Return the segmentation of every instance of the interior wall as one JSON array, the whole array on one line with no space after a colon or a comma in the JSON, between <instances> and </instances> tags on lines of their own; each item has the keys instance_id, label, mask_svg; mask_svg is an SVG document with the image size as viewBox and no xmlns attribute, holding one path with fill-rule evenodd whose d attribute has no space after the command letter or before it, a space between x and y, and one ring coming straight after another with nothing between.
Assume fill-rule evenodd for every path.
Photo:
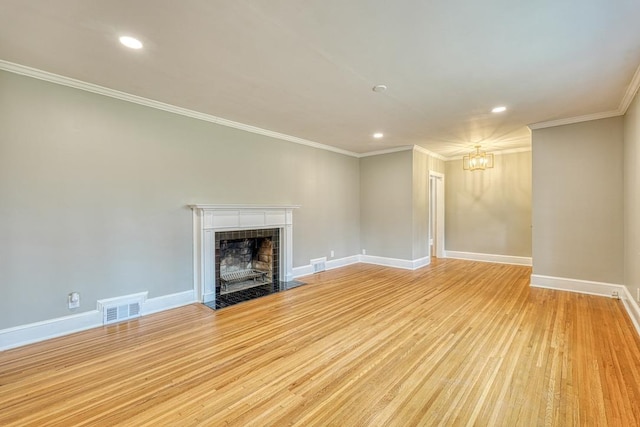
<instances>
[{"instance_id":1,"label":"interior wall","mask_svg":"<svg viewBox=\"0 0 640 427\"><path fill-rule=\"evenodd\" d=\"M640 235L640 174L639 170L640 166L640 94L637 93L624 118L624 202L624 282L633 298L637 298L637 293L640 288Z\"/></svg>"},{"instance_id":2,"label":"interior wall","mask_svg":"<svg viewBox=\"0 0 640 427\"><path fill-rule=\"evenodd\" d=\"M623 284L623 117L605 119L535 130L532 137L533 157L533 274L616 284Z\"/></svg>"},{"instance_id":3,"label":"interior wall","mask_svg":"<svg viewBox=\"0 0 640 427\"><path fill-rule=\"evenodd\" d=\"M413 259L412 214L412 201L413 159L412 150L398 152L365 157L360 159L360 202L361 214L360 218L361 246L369 255L409 260Z\"/></svg>"},{"instance_id":4,"label":"interior wall","mask_svg":"<svg viewBox=\"0 0 640 427\"><path fill-rule=\"evenodd\" d=\"M429 155L419 150L413 150L413 157L412 198L412 216L413 220L412 243L412 260L416 260L429 256L429 242L430 234L429 227L430 203L429 172L432 171L444 174L445 168L444 161Z\"/></svg>"},{"instance_id":5,"label":"interior wall","mask_svg":"<svg viewBox=\"0 0 640 427\"><path fill-rule=\"evenodd\" d=\"M497 255L531 257L532 251L531 225L532 211L532 158L531 151L494 156L494 168L481 171L463 171L462 160L446 161L445 202L445 246L447 251L455 251Z\"/></svg>"},{"instance_id":6,"label":"interior wall","mask_svg":"<svg viewBox=\"0 0 640 427\"><path fill-rule=\"evenodd\" d=\"M145 291L155 297L193 289L192 243L192 212L186 205L194 203L229 204L298 204L303 206L294 212L294 266L308 265L311 258L326 256L334 249L336 258L357 254L360 247L360 174L359 159L238 130L10 73L0 71L0 259L0 281L3 290L0 300L0 329L97 309L95 300ZM81 292L81 307L70 312L65 299L71 290Z\"/></svg>"}]
</instances>

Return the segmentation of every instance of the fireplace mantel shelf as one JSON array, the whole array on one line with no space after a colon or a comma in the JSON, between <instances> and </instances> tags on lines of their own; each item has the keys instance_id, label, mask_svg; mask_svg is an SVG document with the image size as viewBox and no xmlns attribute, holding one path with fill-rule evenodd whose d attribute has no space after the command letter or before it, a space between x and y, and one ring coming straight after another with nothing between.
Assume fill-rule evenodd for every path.
<instances>
[{"instance_id":1,"label":"fireplace mantel shelf","mask_svg":"<svg viewBox=\"0 0 640 427\"><path fill-rule=\"evenodd\" d=\"M300 206L281 206L249 205L209 205L200 204L196 205L191 205L194 212L202 217L202 226L203 230L211 229L214 230L239 230L255 228L278 227L291 225L293 220L292 211Z\"/></svg>"}]
</instances>

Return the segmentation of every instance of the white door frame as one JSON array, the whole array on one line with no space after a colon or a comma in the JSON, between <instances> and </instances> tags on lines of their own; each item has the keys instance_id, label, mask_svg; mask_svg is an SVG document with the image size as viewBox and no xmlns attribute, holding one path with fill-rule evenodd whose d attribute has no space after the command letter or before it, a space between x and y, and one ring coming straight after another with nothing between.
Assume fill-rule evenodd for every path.
<instances>
[{"instance_id":1,"label":"white door frame","mask_svg":"<svg viewBox=\"0 0 640 427\"><path fill-rule=\"evenodd\" d=\"M434 171L429 171L429 200L430 204L429 209L429 237L433 240L434 253L429 255L439 258L445 258L444 232L445 228L445 215L444 174ZM432 235L433 225L435 221L435 235ZM431 251L431 245L429 247Z\"/></svg>"}]
</instances>

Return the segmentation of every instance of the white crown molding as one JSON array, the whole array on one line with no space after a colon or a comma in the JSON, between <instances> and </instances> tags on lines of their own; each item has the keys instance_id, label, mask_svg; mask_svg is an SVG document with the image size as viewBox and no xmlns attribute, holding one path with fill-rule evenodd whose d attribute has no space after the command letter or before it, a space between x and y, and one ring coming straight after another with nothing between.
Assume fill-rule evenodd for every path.
<instances>
[{"instance_id":1,"label":"white crown molding","mask_svg":"<svg viewBox=\"0 0 640 427\"><path fill-rule=\"evenodd\" d=\"M353 157L361 157L358 153L353 152L297 137L237 122L173 105L93 84L14 63L0 60L0 70L6 71L69 87L141 105L208 122L290 142Z\"/></svg>"},{"instance_id":2,"label":"white crown molding","mask_svg":"<svg viewBox=\"0 0 640 427\"><path fill-rule=\"evenodd\" d=\"M629 107L640 87L640 67L639 65L621 101L620 105L618 109L622 114L626 114L627 110Z\"/></svg>"},{"instance_id":3,"label":"white crown molding","mask_svg":"<svg viewBox=\"0 0 640 427\"><path fill-rule=\"evenodd\" d=\"M440 160L446 161L449 160L448 158L439 154L433 152L425 148L418 145L414 145L413 148L414 150L430 156L436 158Z\"/></svg>"},{"instance_id":4,"label":"white crown molding","mask_svg":"<svg viewBox=\"0 0 640 427\"><path fill-rule=\"evenodd\" d=\"M356 153L313 141L225 119L215 116L157 101L90 83L22 65L0 60L0 69L9 72L97 94L180 115L208 122L290 142L357 158L361 158L410 150L416 150L436 158L446 161L450 159L419 146L404 146L363 153Z\"/></svg>"},{"instance_id":5,"label":"white crown molding","mask_svg":"<svg viewBox=\"0 0 640 427\"><path fill-rule=\"evenodd\" d=\"M632 79L628 86L617 110L607 111L580 116L561 119L530 124L528 126L530 130L540 129L564 125L589 121L620 116L626 114L627 110L634 98L640 87L640 66L638 66Z\"/></svg>"},{"instance_id":6,"label":"white crown molding","mask_svg":"<svg viewBox=\"0 0 640 427\"><path fill-rule=\"evenodd\" d=\"M309 140L237 122L135 95L37 69L3 60L0 60L0 70L6 71L73 88L145 106L204 121L290 142L352 157L360 158L403 151L412 149L445 161L457 160L457 157L451 158L443 156L416 145L400 147L363 153L357 153ZM539 129L624 115L640 86L640 65L634 75L617 110L597 113L575 117L536 123L528 125L530 130ZM507 150L503 153L516 152L517 151Z\"/></svg>"},{"instance_id":7,"label":"white crown molding","mask_svg":"<svg viewBox=\"0 0 640 427\"><path fill-rule=\"evenodd\" d=\"M389 154L399 152L412 150L417 151L435 158L445 161L449 160L448 158L417 145L413 145L411 146L403 146L387 149L362 153L357 155L357 157L361 158L380 155Z\"/></svg>"},{"instance_id":8,"label":"white crown molding","mask_svg":"<svg viewBox=\"0 0 640 427\"><path fill-rule=\"evenodd\" d=\"M625 114L617 110L602 112L580 116L535 123L528 125L530 130L534 130L553 127L584 122L620 116Z\"/></svg>"},{"instance_id":9,"label":"white crown molding","mask_svg":"<svg viewBox=\"0 0 640 427\"><path fill-rule=\"evenodd\" d=\"M374 151L363 153L357 154L357 158L361 158L373 156L388 154L399 152L412 150L414 146L399 146L401 147L397 147L388 149Z\"/></svg>"}]
</instances>

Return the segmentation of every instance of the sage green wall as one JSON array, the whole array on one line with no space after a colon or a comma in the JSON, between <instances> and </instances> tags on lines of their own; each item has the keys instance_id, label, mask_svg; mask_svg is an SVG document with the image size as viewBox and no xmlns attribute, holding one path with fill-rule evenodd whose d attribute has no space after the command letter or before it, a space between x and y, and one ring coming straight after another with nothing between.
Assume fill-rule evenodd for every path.
<instances>
[{"instance_id":1,"label":"sage green wall","mask_svg":"<svg viewBox=\"0 0 640 427\"><path fill-rule=\"evenodd\" d=\"M533 158L533 274L618 284L623 282L623 117L611 118L543 129L534 130L532 136Z\"/></svg>"},{"instance_id":2,"label":"sage green wall","mask_svg":"<svg viewBox=\"0 0 640 427\"><path fill-rule=\"evenodd\" d=\"M510 256L531 257L531 151L494 156L494 168L481 171L463 171L462 160L446 161L445 202L445 246L447 251L455 251Z\"/></svg>"},{"instance_id":3,"label":"sage green wall","mask_svg":"<svg viewBox=\"0 0 640 427\"><path fill-rule=\"evenodd\" d=\"M413 150L413 178L412 191L413 195L412 206L413 228L412 235L413 239L412 256L411 260L415 260L429 256L429 202L430 198L429 193L429 172L432 171L445 174L445 162L418 150Z\"/></svg>"},{"instance_id":4,"label":"sage green wall","mask_svg":"<svg viewBox=\"0 0 640 427\"><path fill-rule=\"evenodd\" d=\"M640 288L640 169L640 95L637 93L624 118L624 239L624 282L633 297L636 298L638 288Z\"/></svg>"},{"instance_id":5,"label":"sage green wall","mask_svg":"<svg viewBox=\"0 0 640 427\"><path fill-rule=\"evenodd\" d=\"M361 246L368 255L411 260L413 251L412 244L412 199L413 161L412 150L365 157L360 159L360 202L361 214L360 218Z\"/></svg>"},{"instance_id":6,"label":"sage green wall","mask_svg":"<svg viewBox=\"0 0 640 427\"><path fill-rule=\"evenodd\" d=\"M334 249L336 258L357 254L360 248L359 159L221 126L10 73L0 71L0 285L0 329L96 309L96 300L148 290L150 298L192 289L192 215L188 203L247 204L301 204L302 208L294 212L294 266L308 265L311 258L326 256ZM81 308L71 312L66 307L66 295L73 290L81 292Z\"/></svg>"}]
</instances>

